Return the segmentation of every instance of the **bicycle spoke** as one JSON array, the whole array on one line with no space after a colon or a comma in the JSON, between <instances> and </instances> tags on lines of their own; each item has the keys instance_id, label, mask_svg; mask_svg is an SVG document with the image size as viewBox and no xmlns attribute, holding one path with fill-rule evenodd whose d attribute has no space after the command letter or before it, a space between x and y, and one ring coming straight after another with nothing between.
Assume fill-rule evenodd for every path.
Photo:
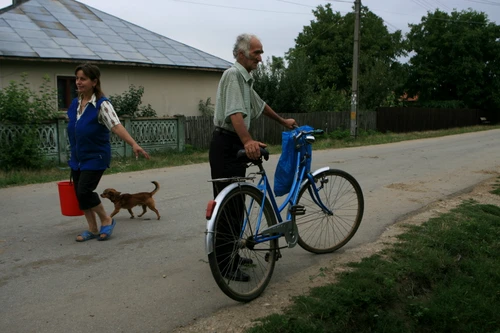
<instances>
[{"instance_id":1,"label":"bicycle spoke","mask_svg":"<svg viewBox=\"0 0 500 333\"><path fill-rule=\"evenodd\" d=\"M272 275L276 258L277 240L273 240L259 243L255 242L255 237L259 232L259 230L275 224L276 220L270 204L267 199L263 201L261 192L253 186L244 186L232 189L221 202L215 224L214 251L209 257L210 266L217 283L224 293L235 300L245 302L256 298L266 287ZM244 264L247 260L251 260L251 264ZM263 204L264 208L263 214L261 214Z\"/></svg>"},{"instance_id":2,"label":"bicycle spoke","mask_svg":"<svg viewBox=\"0 0 500 333\"><path fill-rule=\"evenodd\" d=\"M353 236L357 230L361 221L364 207L363 197L360 186L351 175L339 170L328 170L316 176L315 180L321 202L326 206L331 213L326 212L314 202L310 195L314 191L311 183L307 182L304 188L302 188L299 194L298 204L304 206L307 214L294 217L299 231L299 244L305 249L314 253L324 253L333 252L347 243Z\"/></svg>"}]
</instances>

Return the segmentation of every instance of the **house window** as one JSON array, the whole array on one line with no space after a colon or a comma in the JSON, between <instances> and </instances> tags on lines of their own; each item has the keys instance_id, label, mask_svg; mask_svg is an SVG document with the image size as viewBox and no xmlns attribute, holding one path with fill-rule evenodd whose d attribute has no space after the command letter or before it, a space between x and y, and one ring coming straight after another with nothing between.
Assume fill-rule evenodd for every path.
<instances>
[{"instance_id":1,"label":"house window","mask_svg":"<svg viewBox=\"0 0 500 333\"><path fill-rule=\"evenodd\" d=\"M76 81L74 76L58 76L57 79L58 109L61 110L67 110L71 104L72 100L77 97Z\"/></svg>"}]
</instances>

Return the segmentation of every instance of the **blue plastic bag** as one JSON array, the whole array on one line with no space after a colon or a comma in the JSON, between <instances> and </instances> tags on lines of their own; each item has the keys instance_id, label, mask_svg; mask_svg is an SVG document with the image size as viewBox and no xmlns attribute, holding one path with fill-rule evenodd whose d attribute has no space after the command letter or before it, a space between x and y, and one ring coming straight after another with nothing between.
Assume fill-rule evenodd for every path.
<instances>
[{"instance_id":1,"label":"blue plastic bag","mask_svg":"<svg viewBox=\"0 0 500 333\"><path fill-rule=\"evenodd\" d=\"M314 129L306 124L293 130L284 132L282 134L282 152L275 171L274 180L274 190L275 196L282 196L290 192L295 176L295 168L297 164L297 152L296 144L294 141L294 136L300 131L311 131ZM297 149L300 149L300 159L307 153L312 154L312 148L310 144L303 144ZM305 137L301 137L297 143L304 143ZM308 161L308 169L310 169L311 158Z\"/></svg>"}]
</instances>

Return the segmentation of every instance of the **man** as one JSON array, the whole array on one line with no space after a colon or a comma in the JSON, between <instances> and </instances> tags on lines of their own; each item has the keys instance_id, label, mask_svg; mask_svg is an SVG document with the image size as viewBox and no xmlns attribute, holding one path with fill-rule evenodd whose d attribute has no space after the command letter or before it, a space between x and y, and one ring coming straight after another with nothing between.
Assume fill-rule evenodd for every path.
<instances>
[{"instance_id":1,"label":"man","mask_svg":"<svg viewBox=\"0 0 500 333\"><path fill-rule=\"evenodd\" d=\"M212 179L233 177L237 176L244 177L246 172L246 166L236 161L236 153L241 149L245 149L247 156L251 159L258 159L260 155L260 147L267 147L264 143L254 140L249 133L251 121L263 114L290 129L297 125L294 119L285 119L279 116L270 106L265 103L253 89L254 80L250 72L255 69L262 60L263 48L261 42L255 35L247 34L242 34L237 37L233 50L233 55L236 60L235 64L224 72L218 86L215 106L214 121L215 128L210 146L209 157ZM229 267L222 267L222 262L227 262L226 258L231 254L233 247L232 243L222 247L218 247L217 255L221 272L228 278L238 281L249 281L249 276L235 267L239 264L251 264L251 260L244 258L236 258ZM214 197L230 183L224 182L213 182L213 189ZM227 243L227 239L215 240L219 243ZM233 230L238 228L233 225L226 228ZM232 220L233 224L238 222Z\"/></svg>"}]
</instances>

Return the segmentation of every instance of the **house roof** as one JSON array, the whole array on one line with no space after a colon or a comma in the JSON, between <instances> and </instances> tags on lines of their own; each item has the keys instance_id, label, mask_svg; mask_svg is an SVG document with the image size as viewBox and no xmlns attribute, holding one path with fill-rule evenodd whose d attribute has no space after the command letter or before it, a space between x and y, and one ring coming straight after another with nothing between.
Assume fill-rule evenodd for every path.
<instances>
[{"instance_id":1,"label":"house roof","mask_svg":"<svg viewBox=\"0 0 500 333\"><path fill-rule=\"evenodd\" d=\"M98 63L108 63L160 67L176 67L206 70L224 70L231 66L230 62L153 32L73 0L34 0L24 1L14 0L13 5L0 10L0 59L6 59L55 60L78 61L87 60Z\"/></svg>"}]
</instances>

